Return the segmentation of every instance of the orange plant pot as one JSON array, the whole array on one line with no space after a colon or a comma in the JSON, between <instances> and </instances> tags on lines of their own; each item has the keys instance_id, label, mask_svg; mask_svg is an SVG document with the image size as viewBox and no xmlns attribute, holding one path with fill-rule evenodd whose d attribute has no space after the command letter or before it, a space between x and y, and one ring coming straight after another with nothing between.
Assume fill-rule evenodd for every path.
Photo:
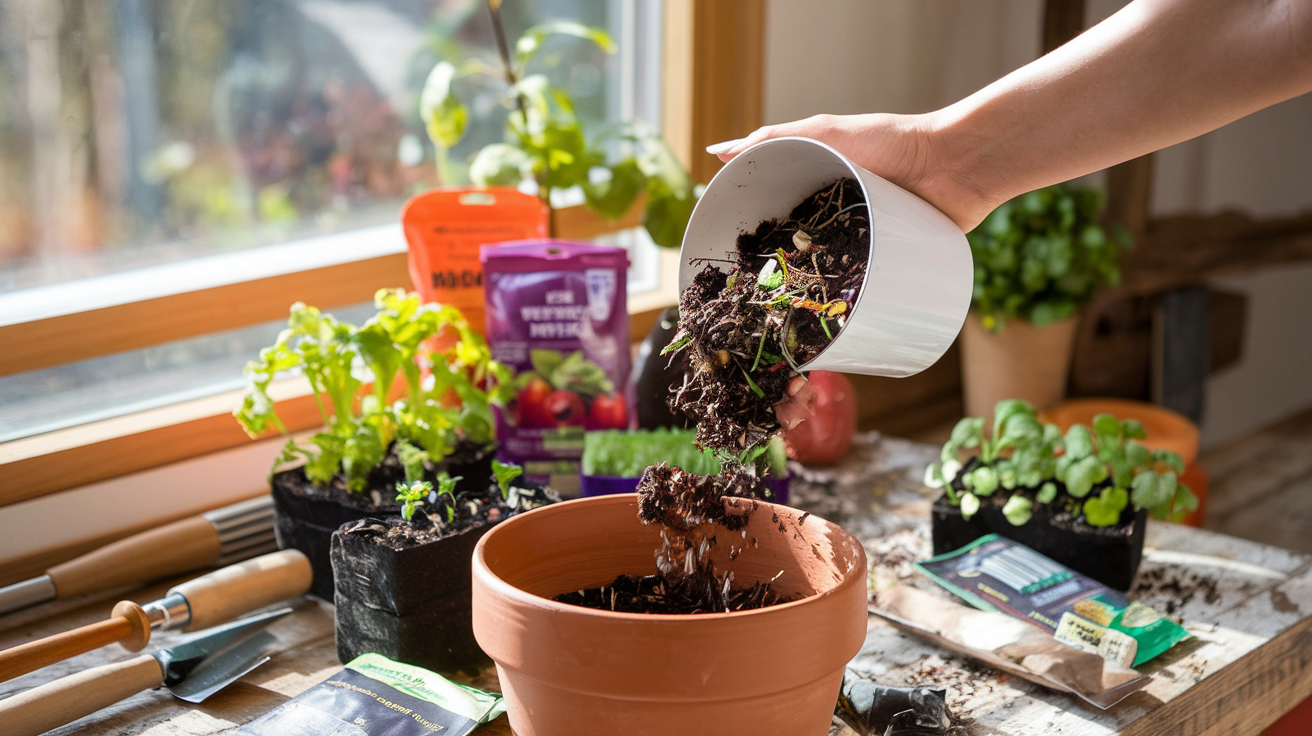
<instances>
[{"instance_id":1,"label":"orange plant pot","mask_svg":"<svg viewBox=\"0 0 1312 736\"><path fill-rule=\"evenodd\" d=\"M743 536L719 529L720 549L711 553L718 570L733 570L737 586L772 580L781 593L806 595L802 600L748 612L686 615L631 614L596 610L551 601L559 593L611 584L618 574L653 575L661 528L639 521L635 494L583 498L539 509L501 523L482 538L473 555L473 605L475 638L496 663L512 729L519 736L669 736L673 734L714 734L718 736L825 736L847 663L859 650L866 634L866 562L860 543L834 524L783 506L741 499L728 500L732 510L752 513ZM728 558L728 541L746 546L734 561Z\"/></svg>"}]
</instances>

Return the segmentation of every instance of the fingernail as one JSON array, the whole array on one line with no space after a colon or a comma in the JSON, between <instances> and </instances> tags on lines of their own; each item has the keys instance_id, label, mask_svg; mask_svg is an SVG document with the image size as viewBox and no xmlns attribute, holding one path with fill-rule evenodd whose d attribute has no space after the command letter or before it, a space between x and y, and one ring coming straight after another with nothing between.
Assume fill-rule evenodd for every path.
<instances>
[{"instance_id":1,"label":"fingernail","mask_svg":"<svg viewBox=\"0 0 1312 736\"><path fill-rule=\"evenodd\" d=\"M706 147L707 154L718 155L726 153L732 150L744 141L745 139L740 138L711 145Z\"/></svg>"}]
</instances>

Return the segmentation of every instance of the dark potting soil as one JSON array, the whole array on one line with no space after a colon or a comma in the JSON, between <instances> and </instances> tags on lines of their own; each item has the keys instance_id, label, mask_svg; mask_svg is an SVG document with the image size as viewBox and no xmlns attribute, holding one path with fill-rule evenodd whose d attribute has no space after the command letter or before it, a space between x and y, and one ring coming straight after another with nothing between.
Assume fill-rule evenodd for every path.
<instances>
[{"instance_id":1,"label":"dark potting soil","mask_svg":"<svg viewBox=\"0 0 1312 736\"><path fill-rule=\"evenodd\" d=\"M670 345L684 365L684 379L669 398L671 408L696 422L698 444L736 454L762 444L780 428L772 408L784 398L789 384L803 365L824 350L849 319L864 280L869 251L869 214L860 185L854 179L842 179L808 196L784 219L763 222L752 232L739 235L736 256L727 273L709 261L679 299L679 330Z\"/></svg>"},{"instance_id":2,"label":"dark potting soil","mask_svg":"<svg viewBox=\"0 0 1312 736\"><path fill-rule=\"evenodd\" d=\"M342 525L371 517L399 516L400 504L396 500L395 484L404 480L404 472L393 446L378 467L368 477L368 491L350 492L344 477L338 475L329 484L319 485L309 480L302 466L275 473L271 480L275 513L275 535L281 549L295 548L306 554L313 569L312 594L330 602L334 597L333 575L330 556L332 534ZM440 472L462 477L456 492L485 493L492 481L491 461L494 449L462 439L451 454L438 463L427 463L423 479L435 482Z\"/></svg>"},{"instance_id":3,"label":"dark potting soil","mask_svg":"<svg viewBox=\"0 0 1312 736\"><path fill-rule=\"evenodd\" d=\"M727 471L715 476L698 475L661 463L647 468L637 487L640 518L649 523L658 523L671 530L686 531L705 524L716 524L732 532L740 529L748 522L749 514L728 514L723 499L727 497L750 497L759 480L743 471Z\"/></svg>"},{"instance_id":4,"label":"dark potting soil","mask_svg":"<svg viewBox=\"0 0 1312 736\"><path fill-rule=\"evenodd\" d=\"M333 502L350 509L372 515L399 514L400 503L395 499L395 486L406 480L403 466L392 444L382 462L366 476L366 490L358 492L350 491L345 476L337 475L326 485L312 483L303 472L284 471L273 475L273 485L289 493ZM496 448L461 440L450 455L436 463L428 462L422 479L435 483L441 471L462 478L457 487L461 489L484 489L491 480L491 458Z\"/></svg>"},{"instance_id":5,"label":"dark potting soil","mask_svg":"<svg viewBox=\"0 0 1312 736\"><path fill-rule=\"evenodd\" d=\"M492 483L484 493L459 492L453 505L445 497L431 494L427 503L415 512L410 522L398 517L361 519L342 529L343 534L365 538L395 550L402 550L427 544L460 534L469 529L488 524L494 524L511 516L561 500L555 492L539 484L517 479L511 482L508 494L503 498L498 487Z\"/></svg>"},{"instance_id":6,"label":"dark potting soil","mask_svg":"<svg viewBox=\"0 0 1312 736\"><path fill-rule=\"evenodd\" d=\"M619 575L611 585L561 594L555 597L555 601L594 609L643 614L681 614L718 613L754 610L793 601L800 598L780 595L772 589L769 583L758 583L746 588L725 588L722 580L711 574L670 579L660 575L639 576Z\"/></svg>"}]
</instances>

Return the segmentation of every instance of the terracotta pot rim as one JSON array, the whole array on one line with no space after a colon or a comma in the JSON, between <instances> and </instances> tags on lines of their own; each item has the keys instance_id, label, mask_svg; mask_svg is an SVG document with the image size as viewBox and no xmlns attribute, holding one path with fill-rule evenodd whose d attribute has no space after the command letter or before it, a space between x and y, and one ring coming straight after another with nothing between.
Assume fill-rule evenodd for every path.
<instances>
[{"instance_id":1,"label":"terracotta pot rim","mask_svg":"<svg viewBox=\"0 0 1312 736\"><path fill-rule=\"evenodd\" d=\"M493 594L516 604L551 611L554 615L581 616L618 621L637 621L656 624L685 625L730 619L739 620L780 613L811 605L830 597L836 596L856 584L866 585L866 574L848 574L833 587L799 600L752 610L722 613L682 614L648 614L607 611L562 603L530 593L507 582L491 571L485 559L485 547L494 536L536 515L546 513L568 513L568 509L581 504L632 504L633 494L614 494L604 496L584 497L542 507L507 519L497 524L480 539L473 553L473 575ZM761 507L786 509L799 513L797 509L754 499L726 499L726 503L737 505L745 502L756 504L758 513ZM836 524L808 514L813 519L842 531Z\"/></svg>"}]
</instances>

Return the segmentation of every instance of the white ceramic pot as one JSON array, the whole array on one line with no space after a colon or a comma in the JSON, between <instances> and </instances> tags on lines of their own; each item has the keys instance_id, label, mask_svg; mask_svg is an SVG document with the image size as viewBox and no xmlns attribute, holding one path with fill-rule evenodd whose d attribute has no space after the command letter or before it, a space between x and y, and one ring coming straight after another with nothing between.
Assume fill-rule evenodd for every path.
<instances>
[{"instance_id":1,"label":"white ceramic pot","mask_svg":"<svg viewBox=\"0 0 1312 736\"><path fill-rule=\"evenodd\" d=\"M732 259L739 233L754 230L762 221L784 217L807 196L841 178L854 178L860 183L871 211L870 254L865 282L847 322L831 344L802 368L898 377L916 374L936 362L954 341L968 312L973 284L973 259L965 236L951 220L927 202L859 166L825 144L806 138L783 138L764 141L734 158L713 178L693 211L682 246L679 291L688 287L702 266L691 263L698 258Z\"/></svg>"}]
</instances>

